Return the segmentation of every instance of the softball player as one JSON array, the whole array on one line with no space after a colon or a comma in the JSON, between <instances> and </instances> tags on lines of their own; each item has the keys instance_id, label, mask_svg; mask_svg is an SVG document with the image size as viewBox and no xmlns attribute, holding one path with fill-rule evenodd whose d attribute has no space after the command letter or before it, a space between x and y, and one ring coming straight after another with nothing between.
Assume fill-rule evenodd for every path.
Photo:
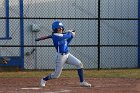
<instances>
[{"instance_id":1,"label":"softball player","mask_svg":"<svg viewBox=\"0 0 140 93\"><path fill-rule=\"evenodd\" d=\"M47 76L41 79L40 86L45 87L46 81L53 79L55 79L59 77L62 71L63 67L63 66L66 62L68 64L75 65L77 68L77 70L80 81L80 86L87 87L91 87L91 84L87 83L84 79L83 74L83 65L79 59L78 59L70 53L69 48L68 46L70 42L75 35L75 31L70 31L66 33L64 33L64 28L63 24L60 21L56 21L52 23L52 28L53 32L51 36L48 37L49 38L52 38L54 46L56 49L56 64L55 71ZM36 41L47 39L47 38L43 37L44 38L38 38Z\"/></svg>"}]
</instances>

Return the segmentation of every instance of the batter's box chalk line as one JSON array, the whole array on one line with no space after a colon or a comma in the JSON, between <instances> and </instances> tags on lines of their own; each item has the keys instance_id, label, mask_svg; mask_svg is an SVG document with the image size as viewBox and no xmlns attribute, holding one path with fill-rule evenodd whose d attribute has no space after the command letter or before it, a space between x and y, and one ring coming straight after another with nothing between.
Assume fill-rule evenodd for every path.
<instances>
[{"instance_id":1,"label":"batter's box chalk line","mask_svg":"<svg viewBox=\"0 0 140 93\"><path fill-rule=\"evenodd\" d=\"M40 90L42 88L36 87L31 87L27 88L20 88L23 90Z\"/></svg>"},{"instance_id":2,"label":"batter's box chalk line","mask_svg":"<svg viewBox=\"0 0 140 93\"><path fill-rule=\"evenodd\" d=\"M45 93L70 93L72 91L70 90L66 90L62 89L57 91L51 92L42 92ZM27 88L20 88L23 90L39 90L43 88L38 87L29 87Z\"/></svg>"},{"instance_id":3,"label":"batter's box chalk line","mask_svg":"<svg viewBox=\"0 0 140 93\"><path fill-rule=\"evenodd\" d=\"M45 93L70 93L72 91L70 90L63 90L65 89L57 91L51 92L42 92Z\"/></svg>"}]
</instances>

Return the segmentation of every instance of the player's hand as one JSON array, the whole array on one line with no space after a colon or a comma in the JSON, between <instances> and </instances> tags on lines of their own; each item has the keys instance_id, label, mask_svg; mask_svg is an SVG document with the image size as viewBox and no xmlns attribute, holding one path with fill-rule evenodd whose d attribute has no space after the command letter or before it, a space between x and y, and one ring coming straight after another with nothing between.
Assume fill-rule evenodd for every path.
<instances>
[{"instance_id":1,"label":"player's hand","mask_svg":"<svg viewBox=\"0 0 140 93\"><path fill-rule=\"evenodd\" d=\"M68 30L68 32L71 32L73 37L75 37L75 30Z\"/></svg>"},{"instance_id":2,"label":"player's hand","mask_svg":"<svg viewBox=\"0 0 140 93\"><path fill-rule=\"evenodd\" d=\"M71 32L73 37L75 37L75 32Z\"/></svg>"}]
</instances>

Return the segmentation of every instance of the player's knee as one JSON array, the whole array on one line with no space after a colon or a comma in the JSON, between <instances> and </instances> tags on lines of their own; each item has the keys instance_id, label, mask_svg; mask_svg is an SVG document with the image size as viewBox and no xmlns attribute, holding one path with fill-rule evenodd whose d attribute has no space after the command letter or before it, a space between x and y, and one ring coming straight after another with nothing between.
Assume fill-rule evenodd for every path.
<instances>
[{"instance_id":1,"label":"player's knee","mask_svg":"<svg viewBox=\"0 0 140 93\"><path fill-rule=\"evenodd\" d=\"M61 75L57 75L56 77L55 75L55 79L59 78L60 76Z\"/></svg>"},{"instance_id":2,"label":"player's knee","mask_svg":"<svg viewBox=\"0 0 140 93\"><path fill-rule=\"evenodd\" d=\"M83 64L82 63L78 63L80 64L76 67L79 69L83 68Z\"/></svg>"},{"instance_id":3,"label":"player's knee","mask_svg":"<svg viewBox=\"0 0 140 93\"><path fill-rule=\"evenodd\" d=\"M83 68L83 64L81 63L80 62L80 67Z\"/></svg>"}]
</instances>

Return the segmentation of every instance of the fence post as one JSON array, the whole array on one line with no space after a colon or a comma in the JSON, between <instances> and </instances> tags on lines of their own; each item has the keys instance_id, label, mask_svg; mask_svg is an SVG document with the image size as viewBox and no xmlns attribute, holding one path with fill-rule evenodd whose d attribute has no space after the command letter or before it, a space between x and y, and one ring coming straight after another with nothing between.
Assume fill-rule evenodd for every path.
<instances>
[{"instance_id":1,"label":"fence post","mask_svg":"<svg viewBox=\"0 0 140 93\"><path fill-rule=\"evenodd\" d=\"M5 14L6 12L6 38L9 38L9 0L6 0L6 5L5 3L6 7L6 9L5 7L6 11Z\"/></svg>"},{"instance_id":2,"label":"fence post","mask_svg":"<svg viewBox=\"0 0 140 93\"><path fill-rule=\"evenodd\" d=\"M138 20L138 68L140 68L140 20ZM140 18L140 0L138 0L138 18Z\"/></svg>"},{"instance_id":3,"label":"fence post","mask_svg":"<svg viewBox=\"0 0 140 93\"><path fill-rule=\"evenodd\" d=\"M20 69L24 69L24 46L23 48L24 44L24 16L23 12L24 14L23 9L23 0L19 0L20 8L20 43L21 47L20 48L20 56L21 58Z\"/></svg>"},{"instance_id":4,"label":"fence post","mask_svg":"<svg viewBox=\"0 0 140 93\"><path fill-rule=\"evenodd\" d=\"M100 0L98 0L98 70L100 70Z\"/></svg>"}]
</instances>

